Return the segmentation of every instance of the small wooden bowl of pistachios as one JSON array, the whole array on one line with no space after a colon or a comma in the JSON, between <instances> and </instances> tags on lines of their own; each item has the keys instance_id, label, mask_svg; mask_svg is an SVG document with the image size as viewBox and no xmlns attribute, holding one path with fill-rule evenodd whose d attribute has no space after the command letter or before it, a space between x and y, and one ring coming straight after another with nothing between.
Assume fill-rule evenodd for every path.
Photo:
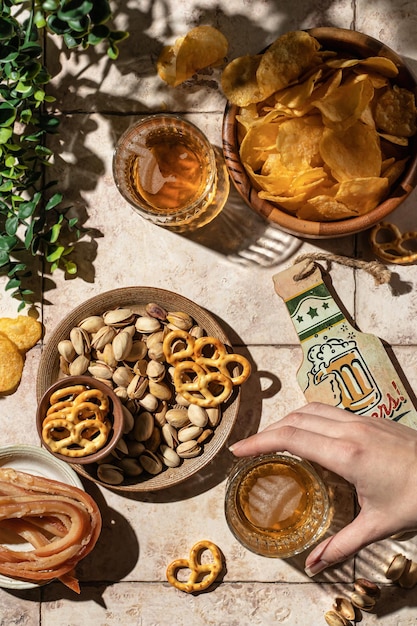
<instances>
[{"instance_id":1,"label":"small wooden bowl of pistachios","mask_svg":"<svg viewBox=\"0 0 417 626\"><path fill-rule=\"evenodd\" d=\"M72 465L79 474L103 486L122 492L147 492L170 488L187 480L204 468L225 445L237 418L240 398L240 384L235 384L223 402L199 401L178 392L174 381L175 359L171 359L164 353L165 339L174 332L178 334L171 347L180 354L203 338L215 338L224 349L231 353L230 342L218 322L204 309L185 297L166 290L149 287L116 288L86 301L71 312L53 332L42 354L37 379L38 402L54 382L73 376L90 377L109 387L120 401L123 413L123 434L110 454L95 463Z\"/></svg>"}]
</instances>

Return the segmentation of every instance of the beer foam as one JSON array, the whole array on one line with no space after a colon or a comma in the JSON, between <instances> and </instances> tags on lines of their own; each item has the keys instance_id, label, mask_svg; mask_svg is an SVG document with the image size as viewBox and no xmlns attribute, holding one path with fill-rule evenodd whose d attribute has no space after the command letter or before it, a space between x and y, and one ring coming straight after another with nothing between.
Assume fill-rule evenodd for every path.
<instances>
[{"instance_id":1,"label":"beer foam","mask_svg":"<svg viewBox=\"0 0 417 626\"><path fill-rule=\"evenodd\" d=\"M356 341L348 341L336 338L330 338L326 343L313 346L308 353L308 360L313 363L312 373L315 374L319 373L320 371L325 372L331 361L350 350L356 347Z\"/></svg>"}]
</instances>

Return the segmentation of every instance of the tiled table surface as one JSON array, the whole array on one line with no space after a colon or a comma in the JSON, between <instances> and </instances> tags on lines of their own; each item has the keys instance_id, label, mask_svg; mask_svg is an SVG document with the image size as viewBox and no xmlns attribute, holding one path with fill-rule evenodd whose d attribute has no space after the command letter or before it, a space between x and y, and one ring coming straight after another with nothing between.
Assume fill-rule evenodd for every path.
<instances>
[{"instance_id":1,"label":"tiled table surface","mask_svg":"<svg viewBox=\"0 0 417 626\"><path fill-rule=\"evenodd\" d=\"M56 50L54 41L47 41L48 65L57 76L54 83L62 118L61 130L53 147L57 155L52 174L89 231L78 249L79 276L68 280L60 273L45 277L42 286L45 303L40 312L45 328L44 344L62 317L87 298L113 288L143 285L165 288L188 297L217 316L237 349L248 355L253 364L253 376L243 388L239 419L231 441L262 428L305 401L294 377L302 354L283 302L274 294L272 275L292 263L297 254L316 251L371 259L367 234L334 241L302 241L286 235L257 219L233 192L223 214L209 226L192 235L175 235L142 220L123 200L114 186L111 169L112 152L117 138L142 112L177 111L201 126L215 145L220 145L224 99L218 85L219 73L213 70L175 90L165 87L155 74L155 62L161 47L197 24L208 23L220 28L230 42L230 58L259 50L285 30L328 25L359 30L382 40L406 58L412 70L417 70L417 4L404 0L277 1L269 0L228 0L227 4L209 0L129 0L116 8L117 27L131 31L117 62L110 62L91 51L69 56ZM242 548L228 531L223 513L225 482L233 460L226 449L206 472L181 488L144 497L125 497L89 483L85 486L102 508L104 529L94 552L80 564L81 595L77 597L56 582L38 590L17 593L0 589L0 625L76 626L87 621L92 626L270 625L274 624L318 626L338 593L349 593L354 576L366 575L384 586L377 613L363 615L362 625L407 626L417 622L416 593L386 585L383 566L398 550L417 559L417 540L381 542L363 550L355 559L312 580L303 573L303 558L287 561L258 557ZM417 388L416 266L394 267L390 284L377 287L366 272L332 264L330 271L334 289L361 330L377 334L390 345L412 387ZM204 537L218 544L225 555L226 571L220 585L197 597L178 592L165 581L165 566L174 558L188 554L189 547ZM2 444L22 443L40 445L34 426L36 374L43 345L38 345L28 354L21 384L16 394L0 400ZM336 525L346 523L353 512L353 497L349 487L329 475L338 497ZM417 229L415 191L391 219L403 230ZM0 314L16 315L16 304L2 292Z\"/></svg>"}]
</instances>

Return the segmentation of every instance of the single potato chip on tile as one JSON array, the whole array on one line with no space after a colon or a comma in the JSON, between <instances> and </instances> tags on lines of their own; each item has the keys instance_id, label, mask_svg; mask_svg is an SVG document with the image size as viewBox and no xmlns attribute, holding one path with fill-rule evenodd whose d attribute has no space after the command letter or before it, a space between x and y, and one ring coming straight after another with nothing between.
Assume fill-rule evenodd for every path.
<instances>
[{"instance_id":1,"label":"single potato chip on tile","mask_svg":"<svg viewBox=\"0 0 417 626\"><path fill-rule=\"evenodd\" d=\"M7 336L15 345L21 353L25 353L38 342L42 335L42 325L38 321L31 317L19 315L17 318L12 318L4 317L0 318L0 332Z\"/></svg>"},{"instance_id":2,"label":"single potato chip on tile","mask_svg":"<svg viewBox=\"0 0 417 626\"><path fill-rule=\"evenodd\" d=\"M4 334L0 332L0 394L7 394L13 392L19 384L23 370L24 360L16 345Z\"/></svg>"}]
</instances>

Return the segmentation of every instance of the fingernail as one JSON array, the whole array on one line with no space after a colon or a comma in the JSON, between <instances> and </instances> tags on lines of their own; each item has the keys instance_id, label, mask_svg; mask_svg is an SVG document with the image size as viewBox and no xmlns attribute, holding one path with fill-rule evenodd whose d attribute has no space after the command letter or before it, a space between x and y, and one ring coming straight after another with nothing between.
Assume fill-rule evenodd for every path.
<instances>
[{"instance_id":1,"label":"fingernail","mask_svg":"<svg viewBox=\"0 0 417 626\"><path fill-rule=\"evenodd\" d=\"M307 576L312 577L314 576L325 569L330 565L327 561L320 559L319 560L313 563L305 568L305 572Z\"/></svg>"},{"instance_id":2,"label":"fingernail","mask_svg":"<svg viewBox=\"0 0 417 626\"><path fill-rule=\"evenodd\" d=\"M228 448L230 452L234 453L236 451L242 446L243 442L244 441L239 441L233 444Z\"/></svg>"}]
</instances>

